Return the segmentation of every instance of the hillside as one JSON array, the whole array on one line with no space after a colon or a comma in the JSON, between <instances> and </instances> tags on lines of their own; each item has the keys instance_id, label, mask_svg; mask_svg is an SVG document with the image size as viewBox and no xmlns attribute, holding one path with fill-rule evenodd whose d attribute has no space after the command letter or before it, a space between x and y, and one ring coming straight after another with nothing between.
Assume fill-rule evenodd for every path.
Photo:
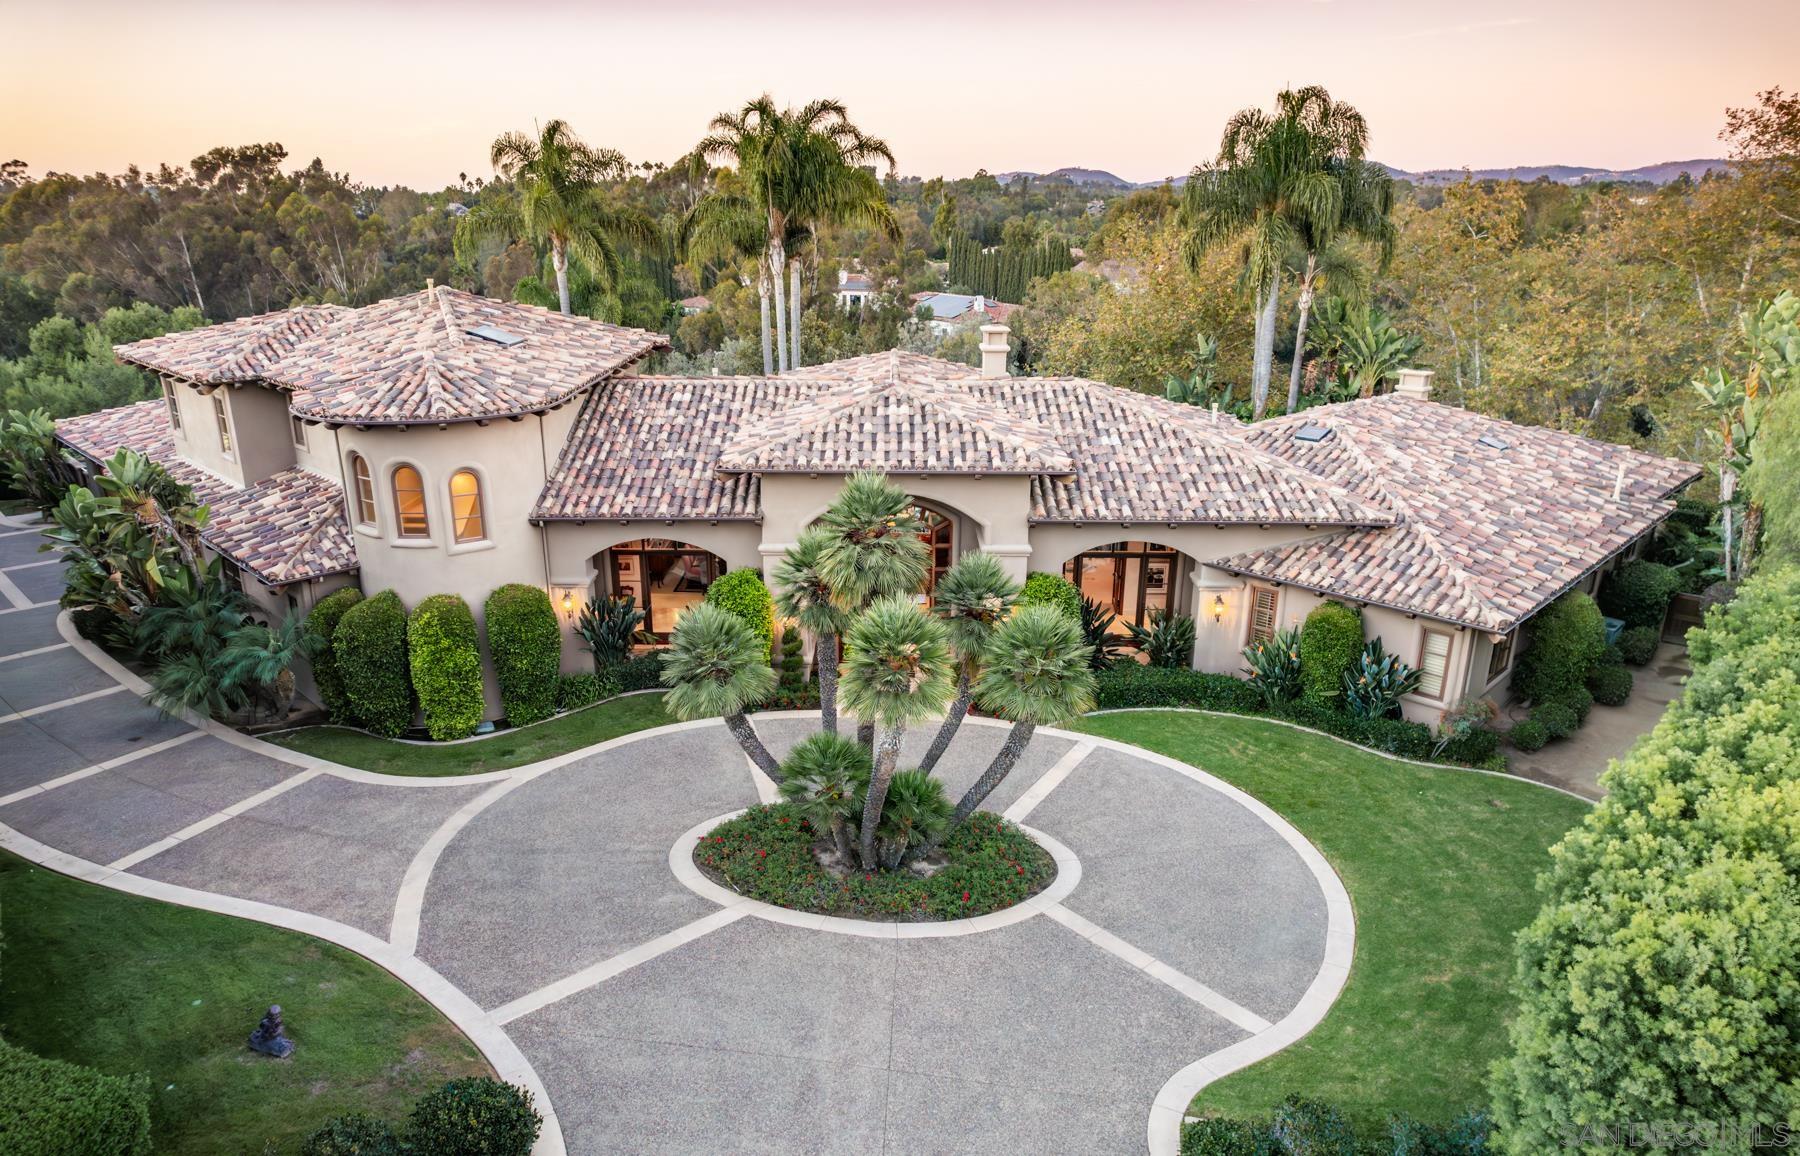
<instances>
[{"instance_id":1,"label":"hillside","mask_svg":"<svg viewBox=\"0 0 1800 1156\"><path fill-rule=\"evenodd\" d=\"M1439 169L1411 172L1384 165L1395 176L1418 184L1437 185L1454 183L1468 176L1478 180L1496 180L1515 179L1527 182L1543 178L1565 184L1580 184L1600 181L1639 182L1661 185L1676 180L1684 171L1697 179L1709 170L1728 171L1730 162L1716 158L1679 161L1667 161L1627 170L1612 170L1582 166L1562 165L1520 166L1508 168L1466 169Z\"/></svg>"},{"instance_id":2,"label":"hillside","mask_svg":"<svg viewBox=\"0 0 1800 1156\"><path fill-rule=\"evenodd\" d=\"M1135 187L1132 182L1127 181L1108 171L1069 166L1044 173L1017 171L994 174L997 181L1005 186L1021 175L1035 180L1065 180L1077 186L1095 185L1124 190Z\"/></svg>"}]
</instances>

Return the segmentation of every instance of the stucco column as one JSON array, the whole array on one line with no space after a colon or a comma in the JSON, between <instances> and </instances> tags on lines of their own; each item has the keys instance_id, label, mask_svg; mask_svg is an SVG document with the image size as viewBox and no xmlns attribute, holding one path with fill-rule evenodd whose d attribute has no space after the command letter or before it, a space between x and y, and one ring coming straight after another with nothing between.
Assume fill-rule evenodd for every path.
<instances>
[{"instance_id":1,"label":"stucco column","mask_svg":"<svg viewBox=\"0 0 1800 1156\"><path fill-rule=\"evenodd\" d=\"M981 543L978 548L996 558L1000 563L1007 574L1017 582L1023 583L1029 571L1032 549L1029 544L993 544Z\"/></svg>"},{"instance_id":2,"label":"stucco column","mask_svg":"<svg viewBox=\"0 0 1800 1156\"><path fill-rule=\"evenodd\" d=\"M1190 575L1193 591L1193 616L1196 624L1195 669L1217 673L1237 674L1242 665L1241 655L1248 590L1244 581L1203 565L1197 565ZM1215 622L1216 600L1223 600L1223 609Z\"/></svg>"}]
</instances>

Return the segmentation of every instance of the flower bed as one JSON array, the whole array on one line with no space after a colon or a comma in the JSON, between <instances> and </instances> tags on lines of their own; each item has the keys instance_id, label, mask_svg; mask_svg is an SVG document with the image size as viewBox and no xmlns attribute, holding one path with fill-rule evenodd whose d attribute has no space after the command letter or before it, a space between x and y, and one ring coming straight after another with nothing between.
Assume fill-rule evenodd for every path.
<instances>
[{"instance_id":1,"label":"flower bed","mask_svg":"<svg viewBox=\"0 0 1800 1156\"><path fill-rule=\"evenodd\" d=\"M755 807L711 830L694 849L695 864L712 880L750 898L791 909L857 919L906 922L937 921L972 917L1012 907L1047 887L1057 874L1052 856L1015 825L987 812L977 812L952 834L924 871L908 868L887 872L837 871L824 864L819 857L831 844L788 804Z\"/></svg>"}]
</instances>

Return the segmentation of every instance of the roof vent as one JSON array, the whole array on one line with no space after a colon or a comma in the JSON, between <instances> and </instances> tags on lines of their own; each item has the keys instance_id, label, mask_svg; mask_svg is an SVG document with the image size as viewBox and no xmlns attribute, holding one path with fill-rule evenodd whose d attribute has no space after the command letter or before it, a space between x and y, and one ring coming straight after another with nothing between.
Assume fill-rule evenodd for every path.
<instances>
[{"instance_id":1,"label":"roof vent","mask_svg":"<svg viewBox=\"0 0 1800 1156\"><path fill-rule=\"evenodd\" d=\"M526 339L522 336L499 328L490 324L483 324L466 331L469 335L503 346L510 347L521 343Z\"/></svg>"},{"instance_id":2,"label":"roof vent","mask_svg":"<svg viewBox=\"0 0 1800 1156\"><path fill-rule=\"evenodd\" d=\"M1482 434L1477 440L1478 445L1497 450L1506 450L1511 448L1511 443L1494 434Z\"/></svg>"},{"instance_id":3,"label":"roof vent","mask_svg":"<svg viewBox=\"0 0 1800 1156\"><path fill-rule=\"evenodd\" d=\"M1294 440L1306 443L1320 443L1330 436L1332 431L1327 427L1311 423L1307 423L1301 426L1293 435Z\"/></svg>"}]
</instances>

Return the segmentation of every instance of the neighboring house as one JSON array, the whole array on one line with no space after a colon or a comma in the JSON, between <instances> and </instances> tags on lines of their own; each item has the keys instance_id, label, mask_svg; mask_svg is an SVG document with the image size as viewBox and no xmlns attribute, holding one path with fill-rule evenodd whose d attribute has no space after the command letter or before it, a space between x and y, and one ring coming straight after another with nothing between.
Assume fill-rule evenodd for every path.
<instances>
[{"instance_id":1,"label":"neighboring house","mask_svg":"<svg viewBox=\"0 0 1800 1156\"><path fill-rule=\"evenodd\" d=\"M839 270L839 282L835 294L839 307L846 311L859 311L864 305L872 303L875 293L874 281L865 274Z\"/></svg>"},{"instance_id":2,"label":"neighboring house","mask_svg":"<svg viewBox=\"0 0 1800 1156\"><path fill-rule=\"evenodd\" d=\"M985 549L1021 579L1030 569L1062 573L1124 621L1144 623L1158 610L1195 616L1198 668L1237 673L1246 642L1297 622L1324 596L1361 605L1370 634L1428 675L1405 712L1428 722L1465 695L1496 692L1509 670L1520 626L1549 601L1639 549L1699 467L1563 433L1513 425L1428 401L1430 375L1408 371L1397 392L1246 426L1229 416L1082 379L1006 377L1004 329L987 327L982 370L901 351L854 358L775 377L657 378L631 375L663 337L439 288L357 309L302 308L117 347L122 360L160 373L166 398L62 421L58 437L94 464L129 445L163 462L214 507L205 542L239 569L246 592L270 612L303 611L336 585L395 590L408 605L437 592L459 593L479 617L486 594L506 581L543 585L564 620L566 669L588 664L572 626L588 600L633 594L659 636L728 568L768 569L830 503L850 471L879 467L911 491L930 526L931 586L959 554Z\"/></svg>"},{"instance_id":3,"label":"neighboring house","mask_svg":"<svg viewBox=\"0 0 1800 1156\"><path fill-rule=\"evenodd\" d=\"M911 299L916 310L922 307L929 312L928 325L937 336L947 336L968 325L983 324L1006 324L1010 316L1019 306L989 299L981 295L969 295L944 292L922 292L913 294Z\"/></svg>"},{"instance_id":4,"label":"neighboring house","mask_svg":"<svg viewBox=\"0 0 1800 1156\"><path fill-rule=\"evenodd\" d=\"M679 303L683 316L696 314L710 308L712 304L709 298L703 295L697 295L682 299Z\"/></svg>"}]
</instances>

